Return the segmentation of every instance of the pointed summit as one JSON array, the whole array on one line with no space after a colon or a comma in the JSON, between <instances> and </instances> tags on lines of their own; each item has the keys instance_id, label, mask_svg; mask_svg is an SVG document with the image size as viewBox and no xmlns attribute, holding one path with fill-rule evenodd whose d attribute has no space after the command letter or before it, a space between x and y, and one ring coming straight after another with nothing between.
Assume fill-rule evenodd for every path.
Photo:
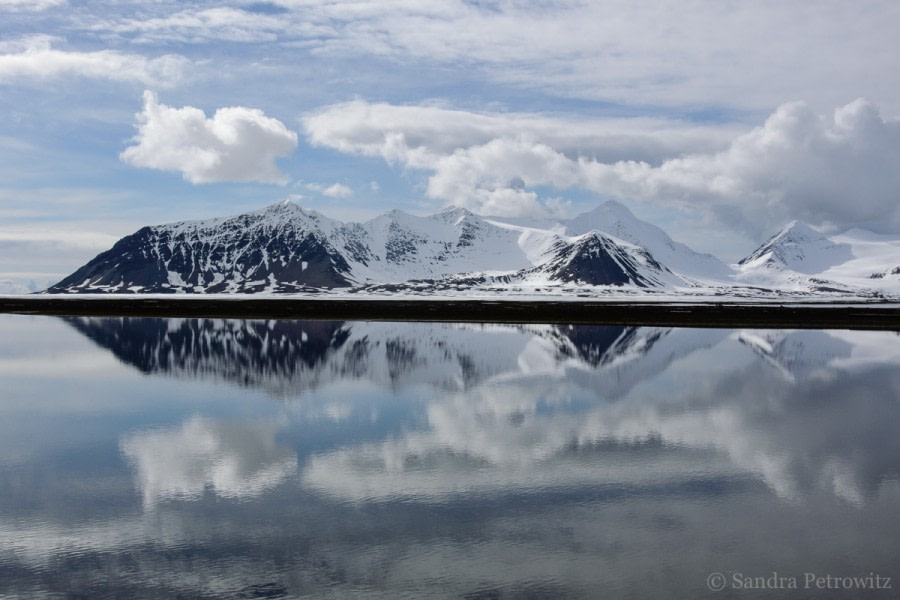
<instances>
[{"instance_id":1,"label":"pointed summit","mask_svg":"<svg viewBox=\"0 0 900 600\"><path fill-rule=\"evenodd\" d=\"M256 212L256 214L267 215L275 215L286 216L298 214L312 218L326 218L322 214L312 209L301 206L294 198L289 197L271 204Z\"/></svg>"},{"instance_id":2,"label":"pointed summit","mask_svg":"<svg viewBox=\"0 0 900 600\"><path fill-rule=\"evenodd\" d=\"M853 256L849 245L835 242L805 223L794 220L785 225L782 229L748 256L737 263L746 268L765 266L769 268L786 268L803 274L814 274L822 272L830 267L850 260Z\"/></svg>"},{"instance_id":3,"label":"pointed summit","mask_svg":"<svg viewBox=\"0 0 900 600\"><path fill-rule=\"evenodd\" d=\"M619 231L626 235L645 226L653 226L640 220L623 204L614 200L608 200L593 210L579 215L567 221L567 232L572 235L579 235L594 230L600 231L618 237L615 231ZM631 241L624 237L620 238Z\"/></svg>"},{"instance_id":4,"label":"pointed summit","mask_svg":"<svg viewBox=\"0 0 900 600\"><path fill-rule=\"evenodd\" d=\"M537 270L551 280L577 284L649 287L659 287L681 283L671 271L661 264L645 249L627 244L623 244L616 239L602 233L592 232L578 237L571 243L560 244L552 258Z\"/></svg>"},{"instance_id":5,"label":"pointed summit","mask_svg":"<svg viewBox=\"0 0 900 600\"><path fill-rule=\"evenodd\" d=\"M592 212L602 212L619 215L632 218L636 218L628 207L622 203L615 200L607 200Z\"/></svg>"},{"instance_id":6,"label":"pointed summit","mask_svg":"<svg viewBox=\"0 0 900 600\"><path fill-rule=\"evenodd\" d=\"M792 220L783 227L775 237L800 242L810 240L827 239L824 235L807 224L797 220Z\"/></svg>"},{"instance_id":7,"label":"pointed summit","mask_svg":"<svg viewBox=\"0 0 900 600\"><path fill-rule=\"evenodd\" d=\"M432 216L448 221L458 221L464 219L470 219L474 218L480 220L480 217L466 208L454 206L451 205L446 207L434 215Z\"/></svg>"},{"instance_id":8,"label":"pointed summit","mask_svg":"<svg viewBox=\"0 0 900 600\"><path fill-rule=\"evenodd\" d=\"M687 246L673 240L660 228L638 218L623 204L614 200L608 200L592 211L584 213L564 222L567 235L581 235L594 230L647 249L651 254L677 274L691 277L720 279L729 277L732 272L730 268L714 256L696 252Z\"/></svg>"}]
</instances>

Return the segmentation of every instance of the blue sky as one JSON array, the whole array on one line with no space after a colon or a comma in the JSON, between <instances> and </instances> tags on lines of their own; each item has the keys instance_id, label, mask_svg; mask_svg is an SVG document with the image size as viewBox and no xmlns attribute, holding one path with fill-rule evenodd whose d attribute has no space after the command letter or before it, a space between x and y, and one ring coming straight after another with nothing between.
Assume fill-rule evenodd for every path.
<instances>
[{"instance_id":1,"label":"blue sky","mask_svg":"<svg viewBox=\"0 0 900 600\"><path fill-rule=\"evenodd\" d=\"M895 2L571 1L556 2L303 0L204 2L105 0L0 0L0 280L57 280L141 225L240 213L289 197L336 218L361 221L393 207L424 214L453 203L487 215L572 216L613 197L694 248L735 261L789 219L800 219L828 231L857 226L900 232L900 4Z\"/></svg>"}]
</instances>

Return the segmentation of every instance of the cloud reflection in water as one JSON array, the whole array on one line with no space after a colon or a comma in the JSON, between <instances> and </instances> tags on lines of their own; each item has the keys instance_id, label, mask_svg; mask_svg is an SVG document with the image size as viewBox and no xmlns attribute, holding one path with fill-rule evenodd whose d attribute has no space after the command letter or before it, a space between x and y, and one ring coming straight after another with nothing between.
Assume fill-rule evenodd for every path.
<instances>
[{"instance_id":1,"label":"cloud reflection in water","mask_svg":"<svg viewBox=\"0 0 900 600\"><path fill-rule=\"evenodd\" d=\"M823 491L857 504L876 493L882 481L900 476L900 443L888 424L900 422L900 381L897 374L896 334L887 332L743 331L587 326L529 326L207 320L81 319L71 323L123 360L147 372L216 379L265 389L283 398L316 405L317 393L351 379L391 391L423 386L433 392L422 404L423 420L399 423L388 437L362 442L349 439L306 457L299 474L303 487L352 503L408 497L437 503L458 494L601 485L651 486L694 478L760 477L780 498L795 501ZM123 451L133 463L148 506L160 498L194 498L208 487L223 497L255 496L295 472L289 449L274 445L274 429L258 425L224 426L194 417L176 430L134 433L122 441ZM333 422L349 419L365 407L352 397L338 404L322 402L318 409ZM649 446L666 448L665 452L648 452Z\"/></svg>"}]
</instances>

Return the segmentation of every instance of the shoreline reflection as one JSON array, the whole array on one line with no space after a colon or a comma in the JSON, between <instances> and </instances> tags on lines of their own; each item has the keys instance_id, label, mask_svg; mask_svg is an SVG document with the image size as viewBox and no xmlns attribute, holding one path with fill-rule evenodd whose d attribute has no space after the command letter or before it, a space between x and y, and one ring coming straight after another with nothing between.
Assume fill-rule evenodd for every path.
<instances>
[{"instance_id":1,"label":"shoreline reflection","mask_svg":"<svg viewBox=\"0 0 900 600\"><path fill-rule=\"evenodd\" d=\"M343 501L362 502L404 497L440 502L449 494L546 486L679 481L691 477L758 477L781 498L794 501L824 490L857 505L874 495L883 481L900 477L900 441L889 424L900 422L900 358L894 333L834 331L709 330L604 326L542 326L167 319L79 318L68 322L121 360L147 373L190 379L210 378L265 390L289 401L351 379L387 389L434 388L434 398L421 401L422 419L379 441L345 443L307 457L299 473L302 485ZM135 440L123 441L123 450L138 470L142 488L151 498L185 495L210 485L224 495L239 493L209 474L222 466L200 466L209 431L187 432L201 425L195 418L171 433L136 434L146 447L157 443L192 464L162 470L139 458ZM292 471L282 456L273 465L252 467L273 447L244 434L244 443L232 451L218 450L220 462L240 464L279 480ZM334 422L350 418L359 407L351 400L321 407ZM666 448L659 462L646 461L648 443ZM263 485L244 473L246 490ZM727 468L715 452L729 457Z\"/></svg>"},{"instance_id":2,"label":"shoreline reflection","mask_svg":"<svg viewBox=\"0 0 900 600\"><path fill-rule=\"evenodd\" d=\"M708 573L893 573L900 525L900 335L884 332L747 330L567 326L163 319L41 318L28 323L40 332L31 355L16 348L16 336L0 336L5 395L0 398L0 597L58 597L74 593L90 597L470 597L718 597L705 585ZM93 369L54 369L66 356Z\"/></svg>"}]
</instances>

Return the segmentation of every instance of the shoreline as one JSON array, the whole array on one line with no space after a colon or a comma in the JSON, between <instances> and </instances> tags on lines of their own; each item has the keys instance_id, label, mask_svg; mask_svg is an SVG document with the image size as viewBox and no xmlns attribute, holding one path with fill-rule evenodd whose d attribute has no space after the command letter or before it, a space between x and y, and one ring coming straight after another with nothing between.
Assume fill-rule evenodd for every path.
<instances>
[{"instance_id":1,"label":"shoreline","mask_svg":"<svg viewBox=\"0 0 900 600\"><path fill-rule=\"evenodd\" d=\"M62 296L0 296L0 314L63 316L277 319L369 321L399 321L574 324L733 328L900 330L900 304L895 302L749 301L720 301L700 300L664 301L525 299L425 299L419 298L269 297L139 296Z\"/></svg>"}]
</instances>

